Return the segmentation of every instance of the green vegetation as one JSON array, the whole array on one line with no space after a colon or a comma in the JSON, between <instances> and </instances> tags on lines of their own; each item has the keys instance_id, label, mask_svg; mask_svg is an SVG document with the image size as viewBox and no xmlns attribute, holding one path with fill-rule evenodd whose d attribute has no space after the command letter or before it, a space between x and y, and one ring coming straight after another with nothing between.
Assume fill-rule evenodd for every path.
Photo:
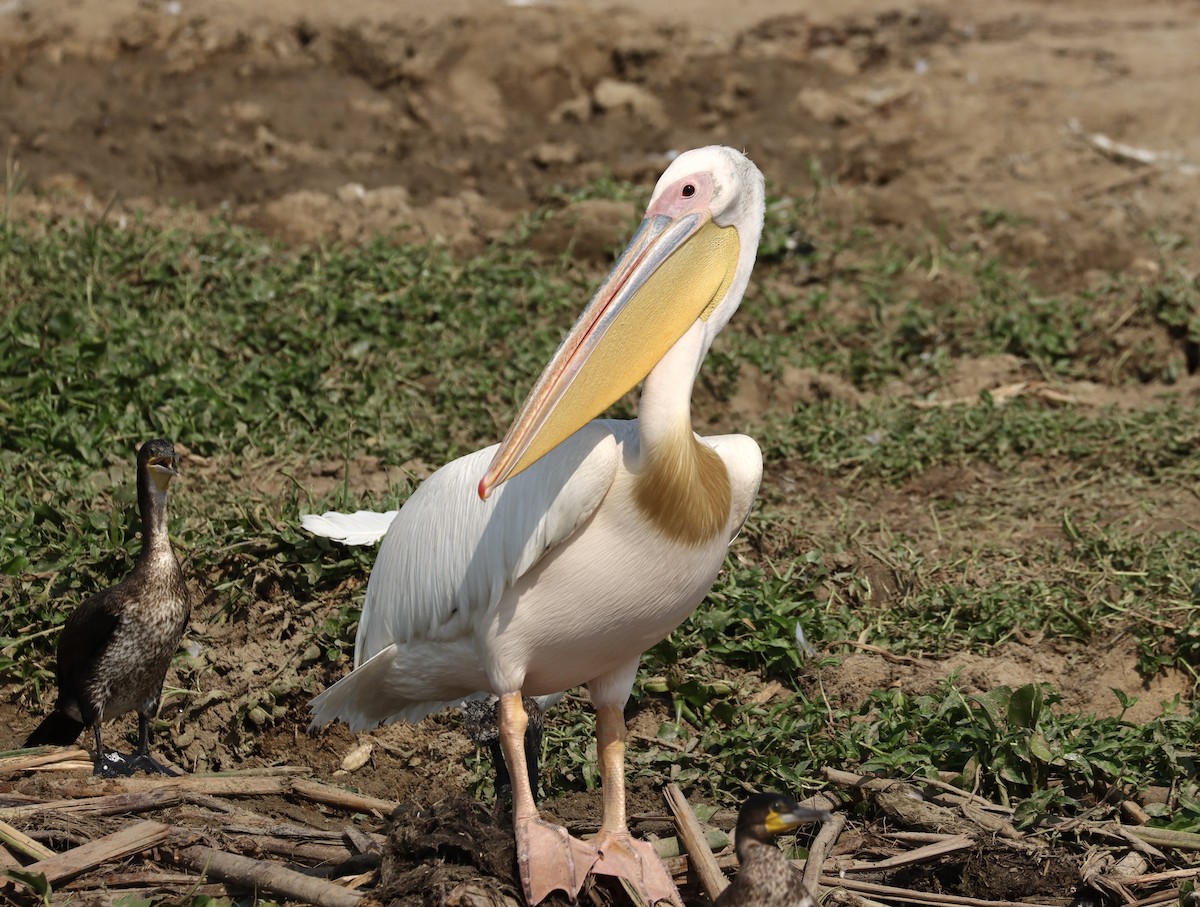
<instances>
[{"instance_id":1,"label":"green vegetation","mask_svg":"<svg viewBox=\"0 0 1200 907\"><path fill-rule=\"evenodd\" d=\"M1109 788L1174 787L1174 809L1160 818L1180 828L1200 828L1194 772L1200 725L1188 702L1173 703L1150 722L1127 721L1128 696L1118 693L1107 718L1069 711L1057 690L1036 683L964 694L948 675L927 693L889 685L850 705L826 696L822 676L863 644L909 658L989 652L1016 638L1049 638L1082 658L1123 635L1134 639L1142 673L1194 672L1200 657L1194 614L1200 603L1200 528L1194 518L1200 479L1200 413L1195 399L1144 396L1132 407L1063 404L1031 395L927 408L958 361L1010 354L1029 380L1088 379L1119 389L1182 378L1188 365L1177 344L1198 339L1200 292L1163 251L1162 279L1147 286L1115 274L1102 288L1073 293L999 259L928 236L916 252L818 218L818 201L773 200L756 286L705 368L708 393L729 399L747 365L773 382L791 368L821 371L862 396L728 413L722 421L759 438L769 465L762 500L707 604L647 658L637 694L664 710L657 738L630 748L635 774L681 780L731 800L747 785L811 789L826 764L909 777L953 771L968 786L1017 806L1019 819L1103 809ZM0 239L0 668L25 702L43 695L62 607L122 576L137 542L131 471L133 444L154 435L170 436L212 467L186 477L172 504L172 530L189 571L207 584L206 613L225 620L262 594L289 604L314 682L353 646L360 583L375 554L311 539L298 529L299 511L396 505L413 482L370 496L346 483L318 496L296 475L318 462L344 469L362 453L388 464L437 464L496 439L599 276L566 260L535 260L516 237L464 262L438 249L386 245L294 251L219 222L201 236L147 227L6 224ZM568 702L548 726L548 774L568 786L596 784L582 708ZM300 689L274 689L257 706L264 721L302 709ZM1005 230L1012 218L996 210L981 214L982 230ZM819 654L804 656L795 640L798 623ZM604 185L591 197L627 197L630 190ZM957 469L969 477L951 487L943 477ZM1139 329L1123 342L1114 326Z\"/></svg>"}]
</instances>

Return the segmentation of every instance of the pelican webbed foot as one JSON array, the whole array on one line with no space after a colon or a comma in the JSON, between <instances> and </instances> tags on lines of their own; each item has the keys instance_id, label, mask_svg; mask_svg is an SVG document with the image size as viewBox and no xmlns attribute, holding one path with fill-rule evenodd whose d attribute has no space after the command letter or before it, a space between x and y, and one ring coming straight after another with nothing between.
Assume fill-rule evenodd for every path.
<instances>
[{"instance_id":1,"label":"pelican webbed foot","mask_svg":"<svg viewBox=\"0 0 1200 907\"><path fill-rule=\"evenodd\" d=\"M599 851L599 858L592 867L592 873L615 876L626 880L638 893L646 904L652 905L661 902L683 907L679 893L670 875L651 844L633 839L628 832L602 832L589 842Z\"/></svg>"},{"instance_id":2,"label":"pelican webbed foot","mask_svg":"<svg viewBox=\"0 0 1200 907\"><path fill-rule=\"evenodd\" d=\"M535 816L514 822L514 829L518 867L527 903L532 906L538 904L554 890L562 890L574 901L599 855L594 846L571 836L566 829Z\"/></svg>"}]
</instances>

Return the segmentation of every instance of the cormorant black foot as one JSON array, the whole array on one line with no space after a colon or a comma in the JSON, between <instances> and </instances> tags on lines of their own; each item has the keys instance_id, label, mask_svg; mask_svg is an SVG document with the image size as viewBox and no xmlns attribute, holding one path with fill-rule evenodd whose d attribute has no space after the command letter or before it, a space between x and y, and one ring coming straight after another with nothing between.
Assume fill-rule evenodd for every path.
<instances>
[{"instance_id":1,"label":"cormorant black foot","mask_svg":"<svg viewBox=\"0 0 1200 907\"><path fill-rule=\"evenodd\" d=\"M132 771L143 771L149 774L159 774L171 777L179 777L180 773L160 763L147 754L135 754L129 761Z\"/></svg>"},{"instance_id":2,"label":"cormorant black foot","mask_svg":"<svg viewBox=\"0 0 1200 907\"><path fill-rule=\"evenodd\" d=\"M149 774L159 774L171 777L180 777L179 772L162 764L147 754L134 753L126 756L114 750L105 752L94 761L94 776L106 778L128 778L140 771Z\"/></svg>"},{"instance_id":3,"label":"cormorant black foot","mask_svg":"<svg viewBox=\"0 0 1200 907\"><path fill-rule=\"evenodd\" d=\"M99 750L94 761L94 775L98 777L109 778L131 777L135 770L132 760L116 751L107 751Z\"/></svg>"}]
</instances>

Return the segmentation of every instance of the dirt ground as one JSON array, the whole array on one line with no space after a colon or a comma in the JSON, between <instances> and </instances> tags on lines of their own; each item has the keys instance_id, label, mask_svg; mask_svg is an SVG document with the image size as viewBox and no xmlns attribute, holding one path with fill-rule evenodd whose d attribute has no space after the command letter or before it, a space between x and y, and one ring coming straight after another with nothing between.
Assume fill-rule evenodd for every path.
<instances>
[{"instance_id":1,"label":"dirt ground","mask_svg":"<svg viewBox=\"0 0 1200 907\"><path fill-rule=\"evenodd\" d=\"M8 159L9 206L16 216L86 217L195 226L214 212L293 242L358 241L375 234L442 241L459 251L473 251L558 194L608 175L648 185L662 171L668 151L716 142L742 147L765 172L774 194L810 192L815 160L829 183L821 202L902 241L925 230L992 245L1011 262L1038 260L1052 288L1085 289L1113 269L1152 275L1158 267L1150 231L1195 236L1200 178L1200 5L1183 0L954 3L834 0L745 2L640 2L637 11L610 3L340 0L337 4L235 3L224 0L0 0L0 144ZM342 728L309 739L299 719L261 709L265 734L247 740L231 720L269 680L289 690L311 686L310 661L288 645L303 614L288 614L266 594L235 624L209 623L201 612L189 633L195 653L169 684L209 691L167 753L193 771L286 760L331 780L359 739ZM1110 685L1136 694L1147 711L1188 686L1183 678L1161 676L1148 688L1132 670L1132 642L1119 642L1081 676L1078 652L1027 639L992 656L962 658L964 682L978 689L1048 679L1080 710L1114 711ZM449 716L376 732L374 753L352 782L374 796L425 803L463 792L471 747ZM633 214L620 203L585 202L533 239L541 250L604 259ZM930 687L958 662L902 668L864 651L822 679L830 697L849 703L874 686ZM922 518L911 504L933 488L879 491L861 507ZM966 395L1003 377L1011 362L964 363L956 387ZM28 716L6 704L0 746L17 743ZM1200 525L1195 499L1160 502L1180 525ZM923 477L940 488L988 486L988 474ZM979 217L986 209L1014 214L1012 226L979 234ZM769 475L764 485L785 488L803 475ZM749 387L739 398L745 407L769 407ZM357 480L365 487L374 464L362 462ZM1127 392L1100 384L1089 393L1117 395Z\"/></svg>"}]
</instances>

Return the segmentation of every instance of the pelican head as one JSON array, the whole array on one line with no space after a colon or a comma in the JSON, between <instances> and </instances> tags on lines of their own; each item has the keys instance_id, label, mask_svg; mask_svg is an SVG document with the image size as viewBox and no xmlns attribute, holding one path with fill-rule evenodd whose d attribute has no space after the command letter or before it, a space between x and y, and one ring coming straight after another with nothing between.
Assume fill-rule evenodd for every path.
<instances>
[{"instance_id":1,"label":"pelican head","mask_svg":"<svg viewBox=\"0 0 1200 907\"><path fill-rule=\"evenodd\" d=\"M523 471L620 398L645 378L678 340L700 323L704 335L700 358L741 302L753 267L763 223L765 193L762 173L746 156L729 147L711 146L679 154L659 179L641 225L531 391L478 487L485 500L496 486Z\"/></svg>"}]
</instances>

